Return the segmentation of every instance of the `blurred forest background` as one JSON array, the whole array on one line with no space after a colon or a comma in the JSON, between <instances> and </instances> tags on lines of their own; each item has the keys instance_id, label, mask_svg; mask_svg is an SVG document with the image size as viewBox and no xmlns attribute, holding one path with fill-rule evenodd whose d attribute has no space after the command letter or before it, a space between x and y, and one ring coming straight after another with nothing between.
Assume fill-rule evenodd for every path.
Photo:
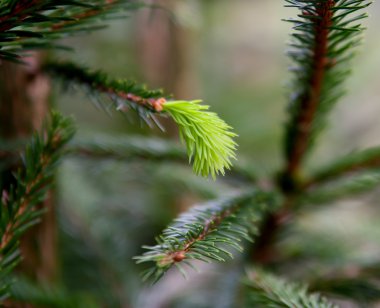
<instances>
[{"instance_id":1,"label":"blurred forest background","mask_svg":"<svg viewBox=\"0 0 380 308\"><path fill-rule=\"evenodd\" d=\"M285 114L289 62L284 51L291 25L280 20L296 13L291 9L284 8L282 1L254 0L151 0L165 6L169 10L141 10L125 19L113 20L108 28L91 34L68 39L66 43L76 47L77 53L68 55L83 64L101 69L116 77L133 77L138 81L146 81L150 88L161 87L179 99L202 99L228 123L233 126L239 137L239 160L259 175L271 176L281 167L281 140ZM222 270L231 278L210 285L210 277L218 277L218 266L205 269L202 275L191 277L191 284L174 272L154 287L143 286L139 277L140 268L131 258L141 253L141 244L152 244L156 235L183 209L199 201L223 194L225 187L222 179L215 182L194 177L190 169L179 164L158 163L140 160L126 161L112 159L100 160L87 158L66 159L59 171L57 189L59 208L59 227L61 274L65 287L70 292L95 295L98 302L106 303L110 307L229 307L229 294L224 293L225 298L213 297L212 291L235 281L233 262ZM354 74L349 80L349 93L338 106L331 117L331 124L321 140L318 148L309 159L309 168L315 168L337 156L367 146L380 144L380 56L380 2L375 2L369 9L371 16L367 21L366 39L355 62ZM345 249L352 249L351 259L379 254L380 225L372 218L372 211L378 211L380 191L364 198L343 201L335 207L318 211L300 220L300 227L313 233L315 224ZM168 135L130 122L118 114L108 117L94 108L83 94L63 94L57 86L53 99L59 110L68 115L74 115L79 128L77 138L100 138L105 135L155 135L161 138L176 138L177 132L170 123L165 123Z\"/></svg>"}]
</instances>

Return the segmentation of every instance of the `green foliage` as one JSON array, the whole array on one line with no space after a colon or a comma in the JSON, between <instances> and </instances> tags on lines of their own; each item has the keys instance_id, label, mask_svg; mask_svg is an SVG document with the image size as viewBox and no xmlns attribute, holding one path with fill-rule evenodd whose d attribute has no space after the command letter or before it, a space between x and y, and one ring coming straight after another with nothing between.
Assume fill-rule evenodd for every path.
<instances>
[{"instance_id":1,"label":"green foliage","mask_svg":"<svg viewBox=\"0 0 380 308\"><path fill-rule=\"evenodd\" d=\"M326 299L317 294L308 294L307 288L301 285L292 283L292 285L279 278L260 270L253 270L248 273L248 278L245 282L247 286L247 301L246 303L247 307L265 307L314 308L338 308L338 306L328 302Z\"/></svg>"},{"instance_id":2,"label":"green foliage","mask_svg":"<svg viewBox=\"0 0 380 308\"><path fill-rule=\"evenodd\" d=\"M20 53L27 51L36 49L59 48L64 47L54 43L54 40L70 35L86 32L98 29L103 27L102 23L98 23L100 19L124 10L131 11L143 5L133 0L117 0L107 1L103 0L67 1L46 0L38 1L22 1L10 0L0 2L0 59L11 60L15 61L19 60Z\"/></svg>"},{"instance_id":3,"label":"green foliage","mask_svg":"<svg viewBox=\"0 0 380 308\"><path fill-rule=\"evenodd\" d=\"M301 203L311 205L314 204L330 204L333 202L343 198L347 198L367 192L368 192L374 189L379 186L380 180L380 174L379 170L369 170L369 171L358 173L360 174L354 174L351 176L344 177L335 181L328 182L312 187L302 195L300 197Z\"/></svg>"},{"instance_id":4,"label":"green foliage","mask_svg":"<svg viewBox=\"0 0 380 308\"><path fill-rule=\"evenodd\" d=\"M80 295L72 295L62 288L45 285L46 286L37 286L27 279L22 277L15 277L16 282L11 287L12 300L18 303L32 304L39 307L56 308L74 308L81 307L96 308L101 306L86 296Z\"/></svg>"},{"instance_id":5,"label":"green foliage","mask_svg":"<svg viewBox=\"0 0 380 308\"><path fill-rule=\"evenodd\" d=\"M0 201L0 270L0 298L3 299L8 296L9 280L9 274L19 261L19 240L21 235L31 226L38 222L41 211L34 207L41 203L45 198L47 192L51 186L56 168L57 164L63 153L63 148L72 137L74 133L74 129L71 120L64 118L57 113L52 113L50 123L45 132L35 135L27 147L23 159L24 167L16 174L17 184L8 191L2 189L2 197Z\"/></svg>"},{"instance_id":6,"label":"green foliage","mask_svg":"<svg viewBox=\"0 0 380 308\"><path fill-rule=\"evenodd\" d=\"M359 11L368 6L370 2L363 0L358 1L344 0L335 1L325 0L320 1L308 0L286 0L288 7L298 8L300 12L296 20L291 19L286 20L294 24L294 31L290 45L289 55L295 65L290 69L294 74L294 79L291 85L291 91L289 109L289 119L287 124L285 142L286 155L289 160L294 159L300 160L304 152L310 151L316 137L325 125L327 115L337 101L345 92L342 85L351 70L349 65L354 53L355 47L360 41L363 28L357 23L368 15Z\"/></svg>"},{"instance_id":7,"label":"green foliage","mask_svg":"<svg viewBox=\"0 0 380 308\"><path fill-rule=\"evenodd\" d=\"M304 184L307 189L306 194L300 198L306 203L317 204L331 202L341 198L346 198L351 196L369 191L377 187L380 181L380 175L379 171L380 163L380 147L375 147L351 153L338 159L326 166L320 168L311 174Z\"/></svg>"},{"instance_id":8,"label":"green foliage","mask_svg":"<svg viewBox=\"0 0 380 308\"><path fill-rule=\"evenodd\" d=\"M263 187L244 192L239 182L238 192L233 196L194 207L182 214L169 225L157 239L157 245L143 247L148 251L134 259L149 266L144 273L144 279L159 280L171 267L176 267L186 276L185 266L194 267L193 261L225 261L233 257L232 249L243 251L244 240L256 241L249 256L257 264L289 273L291 269L296 268L294 275L309 281L308 270L300 267L318 264L314 272L329 262L334 263L347 250L329 240L323 241L304 232L301 241L291 243L290 228L299 217L300 210L309 211L311 204L331 203L338 199L373 188L379 184L379 147L351 154L312 174L310 178L302 178L302 164L323 127L329 112L344 92L343 83L350 71L349 64L363 28L357 23L368 15L360 12L370 4L368 0L285 0L288 7L298 8L298 20L287 20L295 24L289 54L294 63L288 119L284 139L286 164L280 172L280 179L262 179L254 184ZM63 151L73 132L72 123L55 113L46 134L36 135L27 149L24 159L25 166L16 177L17 184L9 191L3 191L0 203L0 299L8 298L11 281L10 275L20 258L18 247L20 236L27 228L37 222L42 212L35 208L43 199L50 186L56 165L62 154L77 155L99 159L112 158L127 160L141 158L147 161L182 161L186 152L196 174L213 178L231 168L237 146L233 129L199 101L170 100L161 90L151 91L131 80L115 79L100 71L96 71L72 62L51 62L42 68L54 77L61 78L66 86L81 86L96 105L108 112L110 106L126 115L132 110L150 126L160 126L157 116L171 117L178 126L181 139L186 144L186 151L174 144L160 140L125 138L108 138L73 142ZM0 59L21 60L21 53L31 49L57 47L54 40L69 35L99 28L99 19L125 9L129 11L142 5L134 1L0 1ZM127 235L120 231L121 226L104 227L106 220L98 220L92 235L107 230L118 231L114 241L120 250L106 261L106 253L93 246L86 234L79 234L86 222L81 222L77 225L66 222L62 238L67 251L63 252L63 263L69 270L75 257L85 273L79 278L66 271L61 279L74 290L88 291L107 305L117 305L123 277L118 257L134 253L125 244ZM248 307L338 307L317 294L309 294L305 286L286 282L261 270L251 270L248 275L243 301ZM365 302L379 299L378 277L359 275L355 277L323 277L312 284L312 290ZM71 307L94 304L86 298L71 296L66 289L39 287L21 281L12 291L15 299L49 307ZM221 193L204 185L201 179L194 183L183 173L172 169L164 174L165 180L161 181L148 171L143 181L158 190L178 190L178 185L185 183L211 195ZM147 217L160 216L161 222L165 220L159 209L140 209L141 195L131 203L139 203L128 213L137 220L149 211ZM113 207L111 197L107 197L97 215L114 215L113 224L128 224ZM228 192L237 190L236 178L230 177L231 181L222 183ZM125 189L119 177L116 185L120 185L126 195L135 187ZM104 281L111 272L112 285L108 287ZM94 268L106 262L108 271ZM99 181L105 190L108 176ZM236 168L238 174L243 174L242 169ZM131 177L135 182L137 177L133 173ZM277 199L277 191L281 191L281 196ZM128 226L125 230L138 230ZM167 188L172 181L177 184ZM240 268L243 258L238 262Z\"/></svg>"},{"instance_id":9,"label":"green foliage","mask_svg":"<svg viewBox=\"0 0 380 308\"><path fill-rule=\"evenodd\" d=\"M200 205L193 208L179 216L162 234L157 240L158 244L155 246L145 246L144 248L148 250L144 255L137 257L138 263L149 262L155 262L154 266L146 271L144 275L144 279L152 278L156 281L170 268L175 264L184 274L184 271L180 265L182 263L191 266L188 260L196 259L201 261L208 262L212 260L224 262L226 258L233 258L233 254L227 248L233 248L239 251L243 251L243 247L240 243L242 239L253 241L250 235L257 236L257 228L264 213L269 211L273 202L273 195L268 193L255 190L246 194L240 194L239 196L210 202L204 205Z\"/></svg>"},{"instance_id":10,"label":"green foliage","mask_svg":"<svg viewBox=\"0 0 380 308\"><path fill-rule=\"evenodd\" d=\"M349 154L344 157L341 157L327 166L319 168L315 173L311 175L310 184L317 184L337 179L348 174L350 174L372 170L378 169L380 166L380 147L375 147L355 152Z\"/></svg>"},{"instance_id":11,"label":"green foliage","mask_svg":"<svg viewBox=\"0 0 380 308\"><path fill-rule=\"evenodd\" d=\"M163 104L163 110L168 112L174 120L179 126L181 139L186 143L188 155L193 162L193 169L195 173L206 177L210 174L215 179L216 175L220 173L224 175L224 169L230 169L231 165L231 159L237 158L235 157L236 144L232 138L237 135L231 131L232 128L228 125L213 112L208 112L209 106L205 105L200 105L201 101L170 101Z\"/></svg>"},{"instance_id":12,"label":"green foliage","mask_svg":"<svg viewBox=\"0 0 380 308\"><path fill-rule=\"evenodd\" d=\"M66 86L70 85L74 86L77 85L82 86L85 91L91 99L94 104L100 108L107 110L107 102L106 98L111 101L115 109L121 112L126 113L131 110L136 112L140 119L144 120L149 126L156 124L161 127L155 117L156 111L152 104L162 97L164 93L160 90L148 90L145 85L138 85L134 80L118 79L112 79L105 73L101 71L94 71L84 66L79 65L74 62L65 62L50 62L45 65L45 70L50 73L54 77L61 79Z\"/></svg>"},{"instance_id":13,"label":"green foliage","mask_svg":"<svg viewBox=\"0 0 380 308\"><path fill-rule=\"evenodd\" d=\"M236 144L232 138L236 136L228 125L214 113L207 111L209 106L200 104L201 101L166 101L161 91L148 91L145 86L137 85L134 81L110 79L106 74L99 71L92 72L85 68L70 62L52 63L46 65L46 70L63 79L66 83L83 85L96 104L105 105L102 95L107 96L113 103L116 109L124 113L133 110L137 112L138 116L150 125L154 123L161 127L154 115L159 114L164 115L169 114L179 126L181 139L186 143L189 160L193 162L193 169L195 173L206 177L210 175L215 179L216 175L220 173L224 175L226 169L231 169L231 159L235 159Z\"/></svg>"},{"instance_id":14,"label":"green foliage","mask_svg":"<svg viewBox=\"0 0 380 308\"><path fill-rule=\"evenodd\" d=\"M347 277L344 278L336 276L338 277L324 279L320 279L314 282L312 288L327 295L353 300L366 305L378 301L380 298L380 291L379 282L373 279L369 279L368 277L355 277L351 278Z\"/></svg>"}]
</instances>

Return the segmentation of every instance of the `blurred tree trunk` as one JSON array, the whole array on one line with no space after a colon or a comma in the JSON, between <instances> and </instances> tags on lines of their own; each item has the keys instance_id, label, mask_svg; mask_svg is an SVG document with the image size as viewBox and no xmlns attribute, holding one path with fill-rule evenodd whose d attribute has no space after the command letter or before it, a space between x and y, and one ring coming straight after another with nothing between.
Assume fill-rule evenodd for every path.
<instances>
[{"instance_id":1,"label":"blurred tree trunk","mask_svg":"<svg viewBox=\"0 0 380 308\"><path fill-rule=\"evenodd\" d=\"M187 99L194 99L197 95L196 91L197 87L193 60L195 31L192 27L181 21L180 16L177 12L181 10L181 6L186 5L186 1L170 0L150 0L151 4L160 5L166 9L161 9L143 10L137 16L136 26L134 31L136 40L137 54L143 78L148 82L151 87L161 87L178 98ZM186 10L186 6L182 9ZM170 13L174 13L175 17Z\"/></svg>"},{"instance_id":2,"label":"blurred tree trunk","mask_svg":"<svg viewBox=\"0 0 380 308\"><path fill-rule=\"evenodd\" d=\"M27 65L23 65L6 62L0 63L0 137L5 140L12 141L29 138L34 131L40 129L45 118L49 110L49 100L50 86L48 77L41 72L41 63L43 56L41 53L36 53L23 59ZM42 217L42 221L27 232L21 241L22 261L20 267L21 272L38 281L50 281L56 277L56 231L55 214L53 209L52 194L46 200L40 207L48 209ZM19 160L15 157L8 157L13 163L0 171L1 184L4 189L8 189L14 181L12 174L18 168ZM24 307L15 305L11 307ZM11 154L14 156L19 154Z\"/></svg>"}]
</instances>

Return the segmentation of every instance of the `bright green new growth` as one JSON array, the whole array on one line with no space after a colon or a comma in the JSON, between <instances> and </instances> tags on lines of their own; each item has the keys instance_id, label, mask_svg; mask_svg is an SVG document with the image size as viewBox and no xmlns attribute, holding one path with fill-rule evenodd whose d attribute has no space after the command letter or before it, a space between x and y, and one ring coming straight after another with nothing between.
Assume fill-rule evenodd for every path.
<instances>
[{"instance_id":1,"label":"bright green new growth","mask_svg":"<svg viewBox=\"0 0 380 308\"><path fill-rule=\"evenodd\" d=\"M196 174L206 177L211 174L214 179L218 173L225 174L225 169L230 169L231 165L231 158L236 159L235 152L237 145L233 139L237 135L231 131L232 128L221 119L220 119L216 113L207 111L209 106L200 104L202 100L196 100L192 101L170 101L163 104L163 111L168 112L179 127L181 140L185 142L187 149L189 160L193 162L193 169Z\"/></svg>"}]
</instances>

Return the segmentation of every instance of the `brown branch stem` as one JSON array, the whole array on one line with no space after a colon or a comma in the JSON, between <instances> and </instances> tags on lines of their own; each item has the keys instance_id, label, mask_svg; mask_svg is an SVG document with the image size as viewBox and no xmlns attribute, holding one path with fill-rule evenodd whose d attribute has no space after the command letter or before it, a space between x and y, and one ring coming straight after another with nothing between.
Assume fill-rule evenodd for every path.
<instances>
[{"instance_id":1,"label":"brown branch stem","mask_svg":"<svg viewBox=\"0 0 380 308\"><path fill-rule=\"evenodd\" d=\"M18 21L26 18L30 16L29 13L24 13L24 11L26 11L31 8L35 7L39 2L39 0L35 0L33 1L20 1L18 2L10 13L2 17L0 17L0 32L4 32L13 28L14 24L10 22L8 24L7 22L18 16Z\"/></svg>"},{"instance_id":2,"label":"brown branch stem","mask_svg":"<svg viewBox=\"0 0 380 308\"><path fill-rule=\"evenodd\" d=\"M209 234L218 228L225 218L230 216L238 210L239 206L234 206L236 207L230 208L225 210L220 213L212 215L209 219L204 222L204 227L201 233L197 237L190 240L186 243L182 249L168 253L168 255L160 261L160 265L164 266L168 264L181 262L186 258L186 254L190 251L192 247L196 242L204 240Z\"/></svg>"},{"instance_id":3,"label":"brown branch stem","mask_svg":"<svg viewBox=\"0 0 380 308\"><path fill-rule=\"evenodd\" d=\"M58 30L66 26L77 23L78 20L80 20L93 17L106 10L110 9L117 1L118 0L105 0L103 5L98 8L90 9L73 16L72 18L75 20L71 21L63 21L52 26L51 29L54 30Z\"/></svg>"},{"instance_id":4,"label":"brown branch stem","mask_svg":"<svg viewBox=\"0 0 380 308\"><path fill-rule=\"evenodd\" d=\"M296 124L296 134L285 169L283 177L284 183L281 184L285 199L281 210L268 216L261 227L261 234L254 248L253 260L261 264L267 264L272 262L276 255L274 246L278 234L282 227L288 223L292 216L292 209L296 194L302 193L303 185L296 182L299 170L309 144L313 126L313 121L320 103L321 96L326 70L329 66L328 51L328 37L330 32L329 27L332 25L333 9L337 1L331 0L319 1L316 5L316 10L315 15L319 17L315 19L314 38L314 46L312 64L312 70L309 81L309 90L304 92L300 102L299 113L295 120ZM310 14L305 11L304 14Z\"/></svg>"},{"instance_id":5,"label":"brown branch stem","mask_svg":"<svg viewBox=\"0 0 380 308\"><path fill-rule=\"evenodd\" d=\"M321 18L315 19L315 36L312 69L312 71L309 82L310 89L304 93L299 107L300 111L296 119L295 120L297 124L297 130L294 143L286 167L286 172L293 177L298 171L308 146L312 129L313 120L320 102L321 93L326 70L328 66L328 36L330 31L329 28L332 23L333 12L332 9L335 5L335 1L331 0L320 1L320 5L316 10L316 15Z\"/></svg>"}]
</instances>

